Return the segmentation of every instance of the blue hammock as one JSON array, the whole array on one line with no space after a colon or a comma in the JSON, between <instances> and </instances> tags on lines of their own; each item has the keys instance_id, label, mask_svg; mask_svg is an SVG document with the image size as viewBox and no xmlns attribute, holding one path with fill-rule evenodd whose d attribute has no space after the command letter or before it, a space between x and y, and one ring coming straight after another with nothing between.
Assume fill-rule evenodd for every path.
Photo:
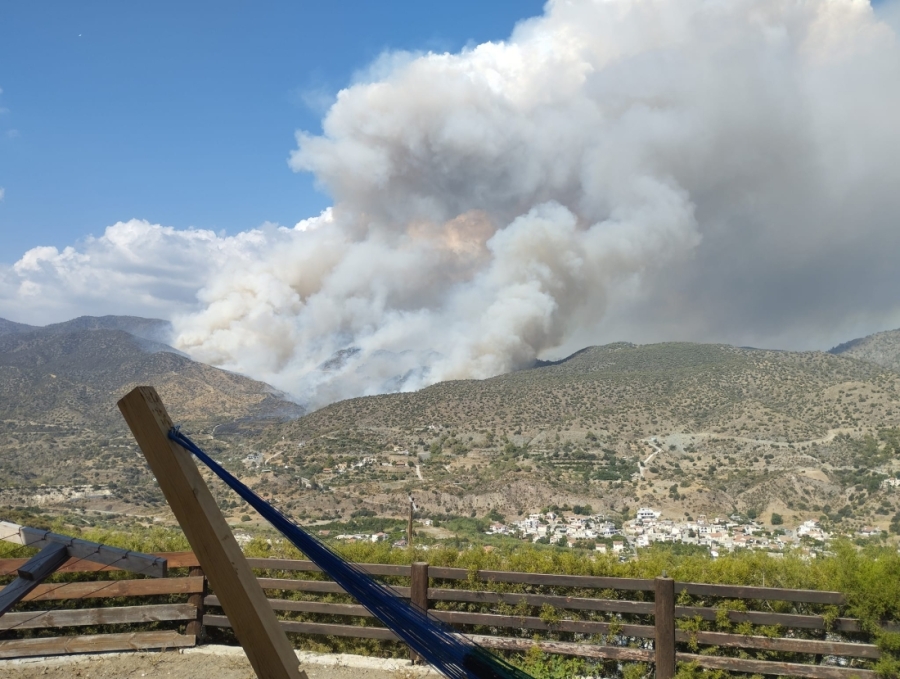
<instances>
[{"instance_id":1,"label":"blue hammock","mask_svg":"<svg viewBox=\"0 0 900 679\"><path fill-rule=\"evenodd\" d=\"M454 679L532 679L528 674L455 632L448 626L428 615L426 610L408 602L388 586L375 580L356 566L344 559L264 500L226 470L177 429L173 428L169 433L169 438L191 452L300 550L314 563L391 630L411 648L447 677Z\"/></svg>"}]
</instances>

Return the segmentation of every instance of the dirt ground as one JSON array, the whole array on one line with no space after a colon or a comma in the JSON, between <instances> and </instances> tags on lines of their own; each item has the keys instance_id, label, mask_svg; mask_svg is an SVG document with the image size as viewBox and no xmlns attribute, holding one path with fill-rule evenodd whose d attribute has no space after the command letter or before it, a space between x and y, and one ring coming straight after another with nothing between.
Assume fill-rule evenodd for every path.
<instances>
[{"instance_id":1,"label":"dirt ground","mask_svg":"<svg viewBox=\"0 0 900 679\"><path fill-rule=\"evenodd\" d=\"M0 679L66 679L74 677L81 679L189 679L209 677L216 679L256 679L252 669L241 649L221 646L207 646L183 651L117 653L49 658L35 658L11 660L0 660ZM309 679L431 679L441 676L429 668L411 666L408 661L379 659L348 655L329 655L298 652L298 663Z\"/></svg>"}]
</instances>

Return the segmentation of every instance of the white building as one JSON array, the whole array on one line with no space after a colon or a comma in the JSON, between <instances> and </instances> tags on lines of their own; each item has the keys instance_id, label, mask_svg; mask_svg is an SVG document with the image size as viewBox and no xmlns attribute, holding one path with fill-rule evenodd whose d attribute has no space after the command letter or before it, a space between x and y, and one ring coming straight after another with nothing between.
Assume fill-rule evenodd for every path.
<instances>
[{"instance_id":1,"label":"white building","mask_svg":"<svg viewBox=\"0 0 900 679\"><path fill-rule=\"evenodd\" d=\"M637 519L641 521L654 521L659 518L662 513L651 508L640 508L637 512Z\"/></svg>"}]
</instances>

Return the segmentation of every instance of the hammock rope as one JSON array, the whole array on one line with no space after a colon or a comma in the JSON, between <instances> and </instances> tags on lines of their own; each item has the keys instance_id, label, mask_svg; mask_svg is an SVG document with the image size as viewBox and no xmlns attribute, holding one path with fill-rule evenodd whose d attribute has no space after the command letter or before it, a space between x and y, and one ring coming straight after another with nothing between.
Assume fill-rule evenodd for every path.
<instances>
[{"instance_id":1,"label":"hammock rope","mask_svg":"<svg viewBox=\"0 0 900 679\"><path fill-rule=\"evenodd\" d=\"M436 669L450 679L533 679L528 674L471 641L440 621L428 615L427 611L407 601L390 587L374 579L299 526L279 510L261 498L209 456L175 427L169 433L169 438L193 454L324 572Z\"/></svg>"}]
</instances>

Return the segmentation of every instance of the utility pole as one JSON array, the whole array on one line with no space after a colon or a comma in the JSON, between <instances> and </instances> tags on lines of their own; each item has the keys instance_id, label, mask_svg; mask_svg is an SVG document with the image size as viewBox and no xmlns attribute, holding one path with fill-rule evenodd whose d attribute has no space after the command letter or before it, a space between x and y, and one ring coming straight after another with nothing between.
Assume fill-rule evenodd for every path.
<instances>
[{"instance_id":1,"label":"utility pole","mask_svg":"<svg viewBox=\"0 0 900 679\"><path fill-rule=\"evenodd\" d=\"M414 500L410 494L409 499L409 506L407 530L407 546L412 549L413 543L413 518L416 507Z\"/></svg>"}]
</instances>

